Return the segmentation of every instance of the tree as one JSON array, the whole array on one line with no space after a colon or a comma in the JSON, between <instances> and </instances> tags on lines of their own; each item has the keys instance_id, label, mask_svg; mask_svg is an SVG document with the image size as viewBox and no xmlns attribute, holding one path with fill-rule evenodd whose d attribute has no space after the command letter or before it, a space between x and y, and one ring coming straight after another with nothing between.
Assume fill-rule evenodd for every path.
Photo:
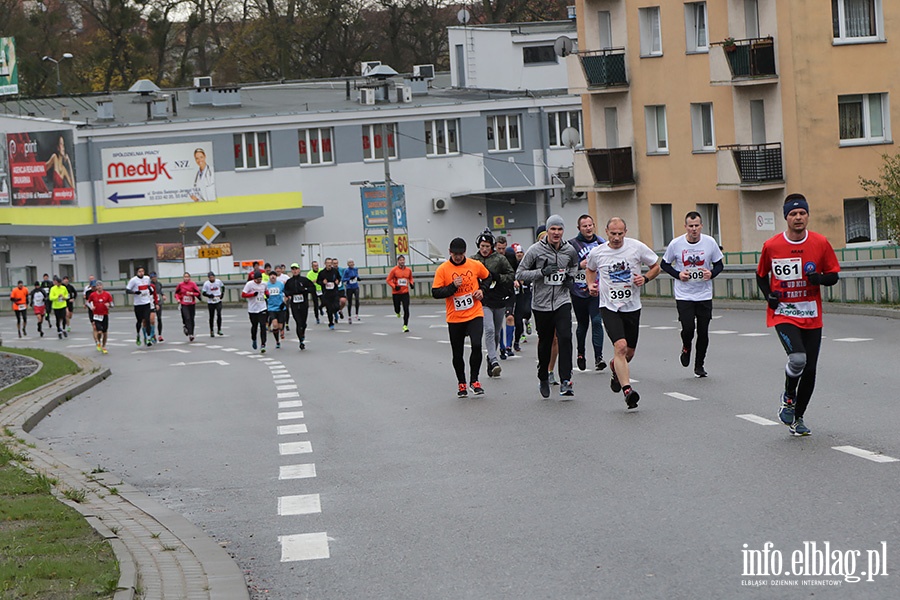
<instances>
[{"instance_id":1,"label":"tree","mask_svg":"<svg viewBox=\"0 0 900 600\"><path fill-rule=\"evenodd\" d=\"M860 184L875 204L880 226L884 228L888 237L896 244L900 239L900 154L892 156L885 153L882 157L883 162L880 168L880 176L876 179L866 179L860 176Z\"/></svg>"}]
</instances>

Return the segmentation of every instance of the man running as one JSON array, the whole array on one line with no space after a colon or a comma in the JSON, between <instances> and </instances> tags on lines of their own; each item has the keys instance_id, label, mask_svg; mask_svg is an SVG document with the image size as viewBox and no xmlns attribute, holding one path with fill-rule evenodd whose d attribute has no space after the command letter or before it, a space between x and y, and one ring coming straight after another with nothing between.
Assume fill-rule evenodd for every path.
<instances>
[{"instance_id":1,"label":"man running","mask_svg":"<svg viewBox=\"0 0 900 600\"><path fill-rule=\"evenodd\" d=\"M320 319L322 307L320 307L320 300L323 292L320 285L317 283L318 279L318 275L320 271L318 261L312 261L311 268L306 275L309 280L315 285L316 291L312 298L315 318L317 324L320 324Z\"/></svg>"},{"instance_id":2,"label":"man running","mask_svg":"<svg viewBox=\"0 0 900 600\"><path fill-rule=\"evenodd\" d=\"M340 275L338 271L335 267L331 258L325 258L324 267L319 273L316 282L322 290L322 295L321 299L327 315L330 330L334 330L339 306L338 286L340 279Z\"/></svg>"},{"instance_id":3,"label":"man running","mask_svg":"<svg viewBox=\"0 0 900 600\"><path fill-rule=\"evenodd\" d=\"M16 316L17 332L19 338L27 335L27 315L29 291L24 285L23 281L19 280L16 287L11 290L10 297L12 309Z\"/></svg>"},{"instance_id":4,"label":"man running","mask_svg":"<svg viewBox=\"0 0 900 600\"><path fill-rule=\"evenodd\" d=\"M256 271L251 274L252 280L247 282L243 288L241 296L247 300L248 313L251 324L251 333L252 349L257 350L257 330L259 333L261 346L260 352L264 354L266 349L267 334L266 330L267 312L267 285L263 283L263 272Z\"/></svg>"},{"instance_id":5,"label":"man running","mask_svg":"<svg viewBox=\"0 0 900 600\"><path fill-rule=\"evenodd\" d=\"M67 336L67 320L69 289L63 285L59 277L55 275L53 279L54 285L50 288L48 297L55 316L57 330L59 340Z\"/></svg>"},{"instance_id":6,"label":"man running","mask_svg":"<svg viewBox=\"0 0 900 600\"><path fill-rule=\"evenodd\" d=\"M585 371L587 366L586 359L586 340L588 329L592 331L591 338L595 360L595 370L602 371L607 365L603 358L603 326L599 303L591 297L587 286L585 269L588 255L592 249L606 241L595 234L595 226L593 218L588 214L583 214L578 219L578 226L579 234L569 241L578 253L579 261L579 268L572 290L572 304L577 322L576 335L577 357L577 366L580 371Z\"/></svg>"},{"instance_id":7,"label":"man running","mask_svg":"<svg viewBox=\"0 0 900 600\"><path fill-rule=\"evenodd\" d=\"M214 338L217 330L219 337L223 336L222 327L222 302L224 291L224 285L221 280L217 278L214 272L210 271L207 276L209 278L202 284L201 293L206 299L208 309L210 338Z\"/></svg>"},{"instance_id":8,"label":"man running","mask_svg":"<svg viewBox=\"0 0 900 600\"><path fill-rule=\"evenodd\" d=\"M440 265L435 273L432 288L432 296L436 299L446 299L446 316L452 353L452 362L458 381L458 397L463 398L468 396L464 354L466 336L470 339L471 350L469 361L470 372L469 385L475 395L483 395L484 391L478 379L482 358L481 349L484 315L481 303L484 288L490 285L491 279L490 274L483 264L466 257L466 242L461 238L455 238L449 245L450 258Z\"/></svg>"},{"instance_id":9,"label":"man running","mask_svg":"<svg viewBox=\"0 0 900 600\"><path fill-rule=\"evenodd\" d=\"M268 314L267 321L276 341L276 349L281 349L281 328L284 324L286 315L286 308L284 302L284 284L278 280L278 275L274 271L269 274L269 282L267 286L267 310Z\"/></svg>"},{"instance_id":10,"label":"man running","mask_svg":"<svg viewBox=\"0 0 900 600\"><path fill-rule=\"evenodd\" d=\"M42 327L47 311L45 303L46 303L48 290L46 292L39 282L35 282L34 287L31 292L31 305L37 320L37 329L40 337L43 337L44 333Z\"/></svg>"},{"instance_id":11,"label":"man running","mask_svg":"<svg viewBox=\"0 0 900 600\"><path fill-rule=\"evenodd\" d=\"M512 292L507 300L505 311L505 342L503 343L508 357L514 357L516 353L520 350L518 339L515 333L516 326L515 313L520 284L517 280L513 279L513 283ZM502 245L505 249L503 253L510 265L514 274L520 261L521 256L525 256L523 251L518 257L514 248L517 245L521 251L521 246L517 244L508 247L504 237L500 235L494 249L499 249ZM504 241L503 245L499 242L502 237Z\"/></svg>"},{"instance_id":12,"label":"man running","mask_svg":"<svg viewBox=\"0 0 900 600\"><path fill-rule=\"evenodd\" d=\"M840 266L832 247L825 237L808 229L809 205L803 194L789 194L785 200L783 212L787 225L786 231L771 238L764 243L757 270L757 284L767 301L767 327L774 327L787 354L785 389L781 396L780 420L789 427L792 435L805 436L812 433L802 420L814 390L823 327L821 285L831 286L837 283Z\"/></svg>"},{"instance_id":13,"label":"man running","mask_svg":"<svg viewBox=\"0 0 900 600\"><path fill-rule=\"evenodd\" d=\"M514 343L513 348L515 352L521 352L520 342L527 342L526 332L526 322L530 320L532 314L531 309L532 293L531 284L527 282L523 282L516 279L515 284L514 333L513 337ZM516 271L524 256L524 250L520 244L515 243L511 246L515 254L516 262ZM530 334L530 324L527 328Z\"/></svg>"},{"instance_id":14,"label":"man running","mask_svg":"<svg viewBox=\"0 0 900 600\"><path fill-rule=\"evenodd\" d=\"M113 299L110 293L103 290L103 285L101 281L95 281L90 295L87 301L91 310L94 333L94 337L98 351L104 354L108 354L107 343L109 320L109 310L113 305Z\"/></svg>"},{"instance_id":15,"label":"man running","mask_svg":"<svg viewBox=\"0 0 900 600\"><path fill-rule=\"evenodd\" d=\"M161 342L165 340L162 335L163 331L163 322L162 317L165 294L156 272L151 272L149 275L153 291L151 295L152 300L151 305L150 328L152 342Z\"/></svg>"},{"instance_id":16,"label":"man running","mask_svg":"<svg viewBox=\"0 0 900 600\"><path fill-rule=\"evenodd\" d=\"M654 251L638 240L624 237L627 231L625 220L613 216L606 225L607 242L595 248L589 253L586 268L587 282L592 296L599 296L600 309L607 334L614 347L614 359L611 365L611 376L610 387L613 392L623 392L627 408L632 409L637 407L640 395L631 387L629 365L634 356L637 345L641 310L640 290L643 285L657 277L660 271L659 260ZM641 265L650 267L645 275L641 273Z\"/></svg>"},{"instance_id":17,"label":"man running","mask_svg":"<svg viewBox=\"0 0 900 600\"><path fill-rule=\"evenodd\" d=\"M93 312L90 306L90 297L96 290L96 280L94 275L90 275L88 284L85 287L83 291L82 296L84 306L87 310L89 322L92 330L92 335L96 336L96 327L93 318Z\"/></svg>"},{"instance_id":18,"label":"man running","mask_svg":"<svg viewBox=\"0 0 900 600\"><path fill-rule=\"evenodd\" d=\"M315 284L302 274L298 263L292 263L291 268L292 275L285 284L284 290L285 302L289 304L291 313L295 321L299 340L299 350L305 350L305 333L307 326L309 307L309 296L315 297L316 291Z\"/></svg>"},{"instance_id":19,"label":"man running","mask_svg":"<svg viewBox=\"0 0 900 600\"><path fill-rule=\"evenodd\" d=\"M403 324L402 331L405 333L409 332L408 321L409 323L410 289L413 285L413 276L411 268L406 266L406 260L404 255L397 256L397 264L391 270L387 276L386 281L391 290L394 309L397 317L401 317L401 305L403 310Z\"/></svg>"},{"instance_id":20,"label":"man running","mask_svg":"<svg viewBox=\"0 0 900 600\"><path fill-rule=\"evenodd\" d=\"M194 334L195 330L196 308L197 299L201 296L201 292L196 283L192 281L190 273L185 272L183 275L183 281L176 286L175 293L175 300L180 304L180 308L183 325L183 331L191 343L195 338Z\"/></svg>"},{"instance_id":21,"label":"man running","mask_svg":"<svg viewBox=\"0 0 900 600\"><path fill-rule=\"evenodd\" d=\"M505 349L501 344L507 300L511 295L515 274L505 256L495 250L495 242L490 230L486 229L476 239L478 251L470 257L484 264L491 276L491 286L483 290L482 304L484 316L484 343L487 355L487 372L490 377L497 377L502 373L498 360L498 347L500 351L500 356L504 361L507 357Z\"/></svg>"},{"instance_id":22,"label":"man running","mask_svg":"<svg viewBox=\"0 0 900 600\"><path fill-rule=\"evenodd\" d=\"M138 267L136 274L126 285L126 291L134 296L133 302L136 321L136 345L141 346L141 338L143 332L143 340L146 346L151 346L153 342L151 333L150 314L154 291L152 286L150 277L145 276L144 267Z\"/></svg>"},{"instance_id":23,"label":"man running","mask_svg":"<svg viewBox=\"0 0 900 600\"><path fill-rule=\"evenodd\" d=\"M694 375L699 378L706 377L705 360L709 343L708 331L712 316L713 279L724 269L722 252L714 238L702 233L702 217L697 211L690 211L685 218L685 234L673 239L668 246L660 264L661 268L674 278L673 288L681 329L682 347L679 360L684 368L690 365L692 343L696 324L697 340L694 367Z\"/></svg>"},{"instance_id":24,"label":"man running","mask_svg":"<svg viewBox=\"0 0 900 600\"><path fill-rule=\"evenodd\" d=\"M545 399L550 397L549 367L555 333L558 342L559 353L560 395L565 401L574 395L572 380L572 324L570 288L578 269L579 258L573 246L563 239L564 221L560 215L551 215L546 222L547 235L527 250L516 272L516 278L533 284L532 310L538 335L538 374L540 395Z\"/></svg>"},{"instance_id":25,"label":"man running","mask_svg":"<svg viewBox=\"0 0 900 600\"><path fill-rule=\"evenodd\" d=\"M347 266L344 270L342 276L342 282L345 286L348 315L348 323L353 324L354 305L357 322L359 322L359 299L360 295L359 274L353 259L348 259Z\"/></svg>"},{"instance_id":26,"label":"man running","mask_svg":"<svg viewBox=\"0 0 900 600\"><path fill-rule=\"evenodd\" d=\"M63 276L62 283L66 288L68 292L66 319L66 331L71 333L71 324L74 313L74 302L77 295L76 288L71 284L68 276Z\"/></svg>"}]
</instances>

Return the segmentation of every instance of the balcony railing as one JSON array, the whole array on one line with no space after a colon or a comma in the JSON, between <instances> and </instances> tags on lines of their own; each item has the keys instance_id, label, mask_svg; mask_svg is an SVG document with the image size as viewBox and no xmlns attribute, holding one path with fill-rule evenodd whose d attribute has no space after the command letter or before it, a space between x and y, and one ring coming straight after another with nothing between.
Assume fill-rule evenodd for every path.
<instances>
[{"instance_id":1,"label":"balcony railing","mask_svg":"<svg viewBox=\"0 0 900 600\"><path fill-rule=\"evenodd\" d=\"M782 150L780 142L763 144L741 145L732 145L720 146L719 150L730 150L742 184L756 184L770 182L783 181Z\"/></svg>"},{"instance_id":2,"label":"balcony railing","mask_svg":"<svg viewBox=\"0 0 900 600\"><path fill-rule=\"evenodd\" d=\"M621 148L599 149L586 149L581 151L585 153L595 180L595 185L602 186L612 186L633 184L634 180L632 156L632 147L623 147Z\"/></svg>"},{"instance_id":3,"label":"balcony railing","mask_svg":"<svg viewBox=\"0 0 900 600\"><path fill-rule=\"evenodd\" d=\"M777 77L774 49L774 39L770 37L735 40L731 39L719 43L723 47L732 75L732 79L759 78L772 78Z\"/></svg>"},{"instance_id":4,"label":"balcony railing","mask_svg":"<svg viewBox=\"0 0 900 600\"><path fill-rule=\"evenodd\" d=\"M613 48L595 51L578 52L589 88L603 88L628 86L625 67L625 52L624 48Z\"/></svg>"}]
</instances>

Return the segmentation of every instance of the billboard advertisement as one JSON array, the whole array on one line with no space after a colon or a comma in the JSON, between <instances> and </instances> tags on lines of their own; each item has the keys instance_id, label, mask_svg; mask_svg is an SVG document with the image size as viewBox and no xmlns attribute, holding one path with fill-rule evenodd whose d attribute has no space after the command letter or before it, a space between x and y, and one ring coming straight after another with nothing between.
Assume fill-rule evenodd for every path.
<instances>
[{"instance_id":1,"label":"billboard advertisement","mask_svg":"<svg viewBox=\"0 0 900 600\"><path fill-rule=\"evenodd\" d=\"M0 206L9 205L10 199L10 186L6 144L6 137L0 133Z\"/></svg>"},{"instance_id":2,"label":"billboard advertisement","mask_svg":"<svg viewBox=\"0 0 900 600\"><path fill-rule=\"evenodd\" d=\"M7 159L9 171L11 204L15 206L74 206L76 202L76 174L73 156L74 145L72 132L68 130L10 133L6 138Z\"/></svg>"},{"instance_id":3,"label":"billboard advertisement","mask_svg":"<svg viewBox=\"0 0 900 600\"><path fill-rule=\"evenodd\" d=\"M383 228L388 227L388 213L392 213L394 217L394 228L406 229L405 187L401 185L391 185L391 193L392 211L388 211L386 196L386 189L384 185L369 186L360 188L362 204L364 229Z\"/></svg>"},{"instance_id":4,"label":"billboard advertisement","mask_svg":"<svg viewBox=\"0 0 900 600\"><path fill-rule=\"evenodd\" d=\"M103 149L101 153L103 173L104 205L109 208L217 201L212 146L210 142Z\"/></svg>"},{"instance_id":5,"label":"billboard advertisement","mask_svg":"<svg viewBox=\"0 0 900 600\"><path fill-rule=\"evenodd\" d=\"M0 37L0 96L7 95L14 95L19 93L18 84L18 72L16 58L14 38L10 37Z\"/></svg>"}]
</instances>

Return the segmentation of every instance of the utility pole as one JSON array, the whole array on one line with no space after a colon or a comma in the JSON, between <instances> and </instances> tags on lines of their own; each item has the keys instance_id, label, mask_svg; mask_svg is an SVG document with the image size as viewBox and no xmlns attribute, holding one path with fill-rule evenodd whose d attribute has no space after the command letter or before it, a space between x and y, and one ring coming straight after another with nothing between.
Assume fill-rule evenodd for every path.
<instances>
[{"instance_id":1,"label":"utility pole","mask_svg":"<svg viewBox=\"0 0 900 600\"><path fill-rule=\"evenodd\" d=\"M385 197L387 205L388 219L388 225L387 229L389 241L389 261L388 268L392 268L396 264L397 258L396 251L394 227L394 212L392 200L392 184L390 176L389 157L388 129L386 123L382 123L381 128L382 146L385 180Z\"/></svg>"}]
</instances>

